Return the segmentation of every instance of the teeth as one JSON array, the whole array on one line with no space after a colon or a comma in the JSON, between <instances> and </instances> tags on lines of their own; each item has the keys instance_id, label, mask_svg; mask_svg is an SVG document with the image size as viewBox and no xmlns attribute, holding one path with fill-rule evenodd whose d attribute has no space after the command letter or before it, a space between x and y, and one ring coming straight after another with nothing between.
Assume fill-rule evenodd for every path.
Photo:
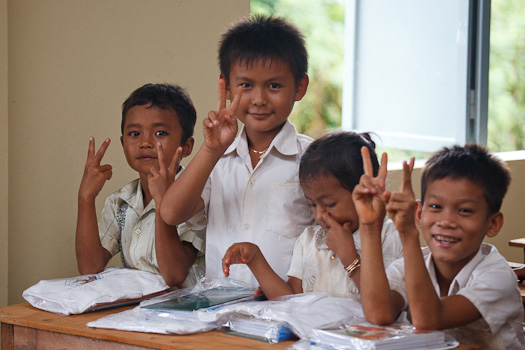
<instances>
[{"instance_id":1,"label":"teeth","mask_svg":"<svg viewBox=\"0 0 525 350\"><path fill-rule=\"evenodd\" d=\"M435 235L434 238L439 241L446 243L455 243L459 241L459 239L454 238L445 236Z\"/></svg>"}]
</instances>

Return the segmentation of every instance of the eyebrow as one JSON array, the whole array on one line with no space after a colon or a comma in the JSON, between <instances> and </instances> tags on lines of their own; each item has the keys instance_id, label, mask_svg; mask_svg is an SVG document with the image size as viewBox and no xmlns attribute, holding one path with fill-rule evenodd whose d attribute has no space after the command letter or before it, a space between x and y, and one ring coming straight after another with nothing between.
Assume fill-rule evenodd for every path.
<instances>
[{"instance_id":1,"label":"eyebrow","mask_svg":"<svg viewBox=\"0 0 525 350\"><path fill-rule=\"evenodd\" d=\"M137 123L133 123L125 126L125 129L136 128L141 128L142 126L142 124ZM160 122L161 123L155 123L151 126L156 127L167 127L168 125L168 124Z\"/></svg>"},{"instance_id":2,"label":"eyebrow","mask_svg":"<svg viewBox=\"0 0 525 350\"><path fill-rule=\"evenodd\" d=\"M285 80L285 77L281 75L275 75L277 76L273 76L265 80L265 83L268 83L274 81L280 81ZM247 81L252 82L254 79L248 77L243 75L239 76L238 76L234 79L236 82L241 81Z\"/></svg>"}]
</instances>

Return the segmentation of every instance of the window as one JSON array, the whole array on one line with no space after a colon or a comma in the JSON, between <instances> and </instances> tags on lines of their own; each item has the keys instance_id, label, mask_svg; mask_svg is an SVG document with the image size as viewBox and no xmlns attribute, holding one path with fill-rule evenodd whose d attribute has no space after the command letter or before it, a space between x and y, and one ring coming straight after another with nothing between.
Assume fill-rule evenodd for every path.
<instances>
[{"instance_id":1,"label":"window","mask_svg":"<svg viewBox=\"0 0 525 350\"><path fill-rule=\"evenodd\" d=\"M525 1L521 0L306 0L252 0L252 12L281 15L294 23L305 33L310 57L310 85L306 97L295 106L290 118L300 132L316 138L328 131L340 128L374 131L381 137L377 143L379 152L388 151L390 160L407 159L408 155L424 159L434 150L443 145L473 141L487 145L491 151L499 152L525 149L525 42L522 37L525 30Z\"/></svg>"},{"instance_id":2,"label":"window","mask_svg":"<svg viewBox=\"0 0 525 350\"><path fill-rule=\"evenodd\" d=\"M488 53L488 16L476 1L460 0L426 1L400 0L365 0L346 2L345 33L345 78L343 92L342 129L365 131L372 130L378 134L384 147L399 149L432 152L445 145L469 142L486 143L488 55L482 56L483 51Z\"/></svg>"}]
</instances>

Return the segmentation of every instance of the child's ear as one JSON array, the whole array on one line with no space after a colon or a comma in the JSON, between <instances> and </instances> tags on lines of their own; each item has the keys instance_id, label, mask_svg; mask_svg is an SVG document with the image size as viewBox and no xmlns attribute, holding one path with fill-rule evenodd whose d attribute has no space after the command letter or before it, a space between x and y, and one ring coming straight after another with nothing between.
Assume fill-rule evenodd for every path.
<instances>
[{"instance_id":1,"label":"child's ear","mask_svg":"<svg viewBox=\"0 0 525 350\"><path fill-rule=\"evenodd\" d=\"M423 206L421 200L416 200L415 217L416 226L421 229L420 224L421 218Z\"/></svg>"},{"instance_id":2,"label":"child's ear","mask_svg":"<svg viewBox=\"0 0 525 350\"><path fill-rule=\"evenodd\" d=\"M305 74L303 78L297 83L295 97L295 101L299 101L305 96L309 82L309 78L307 74Z\"/></svg>"},{"instance_id":3,"label":"child's ear","mask_svg":"<svg viewBox=\"0 0 525 350\"><path fill-rule=\"evenodd\" d=\"M498 212L496 213L491 215L488 219L488 224L487 231L486 235L489 237L493 237L497 235L499 233L503 226L504 221L502 212Z\"/></svg>"},{"instance_id":4,"label":"child's ear","mask_svg":"<svg viewBox=\"0 0 525 350\"><path fill-rule=\"evenodd\" d=\"M189 137L184 144L183 146L182 144L182 158L184 158L190 155L192 152L194 144L194 139L193 137Z\"/></svg>"},{"instance_id":5,"label":"child's ear","mask_svg":"<svg viewBox=\"0 0 525 350\"><path fill-rule=\"evenodd\" d=\"M230 96L230 92L229 85L226 80L224 74L221 73L219 79L221 79L225 81L226 85L225 84L226 92L226 98L229 100L231 100Z\"/></svg>"},{"instance_id":6,"label":"child's ear","mask_svg":"<svg viewBox=\"0 0 525 350\"><path fill-rule=\"evenodd\" d=\"M120 137L121 144L123 147L123 136Z\"/></svg>"}]
</instances>

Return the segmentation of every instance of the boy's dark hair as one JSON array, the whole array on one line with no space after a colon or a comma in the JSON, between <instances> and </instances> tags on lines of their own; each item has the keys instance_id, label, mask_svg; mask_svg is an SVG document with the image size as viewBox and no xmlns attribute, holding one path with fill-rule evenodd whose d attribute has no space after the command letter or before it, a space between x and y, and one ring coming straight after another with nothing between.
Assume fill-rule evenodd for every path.
<instances>
[{"instance_id":1,"label":"boy's dark hair","mask_svg":"<svg viewBox=\"0 0 525 350\"><path fill-rule=\"evenodd\" d=\"M361 153L361 149L364 145L369 150L372 163L374 176L377 176L379 165L375 151L375 145L368 133L359 134L352 132L339 131L327 134L323 136L311 143L301 158L299 172L299 178L301 182L306 182L312 180L321 175L324 176L331 175L335 177L346 190L352 191L359 182L361 177L364 173Z\"/></svg>"},{"instance_id":2,"label":"boy's dark hair","mask_svg":"<svg viewBox=\"0 0 525 350\"><path fill-rule=\"evenodd\" d=\"M129 97L125 100L122 106L122 110L121 133L123 133L127 114L132 107L139 105L149 105L148 108L155 106L162 109L170 109L175 112L177 116L182 129L182 137L181 144L184 144L189 138L193 136L194 128L197 117L195 108L189 95L182 87L171 84L146 84L131 93Z\"/></svg>"},{"instance_id":3,"label":"boy's dark hair","mask_svg":"<svg viewBox=\"0 0 525 350\"><path fill-rule=\"evenodd\" d=\"M296 26L279 17L254 15L240 20L232 25L222 36L219 49L219 62L220 70L228 84L231 67L235 64L245 64L247 67L259 60L264 64L273 62L289 64L297 84L304 77L308 69L308 56L303 35Z\"/></svg>"},{"instance_id":4,"label":"boy's dark hair","mask_svg":"<svg viewBox=\"0 0 525 350\"><path fill-rule=\"evenodd\" d=\"M488 215L496 213L500 210L503 199L507 191L511 178L509 170L505 163L498 158L488 152L486 148L476 144L468 144L463 147L456 145L451 148L445 147L435 153L427 161L422 172L421 183L421 193L423 202L428 184L434 181L446 178L454 180L465 179L472 182L483 188L485 199L488 205Z\"/></svg>"}]
</instances>

